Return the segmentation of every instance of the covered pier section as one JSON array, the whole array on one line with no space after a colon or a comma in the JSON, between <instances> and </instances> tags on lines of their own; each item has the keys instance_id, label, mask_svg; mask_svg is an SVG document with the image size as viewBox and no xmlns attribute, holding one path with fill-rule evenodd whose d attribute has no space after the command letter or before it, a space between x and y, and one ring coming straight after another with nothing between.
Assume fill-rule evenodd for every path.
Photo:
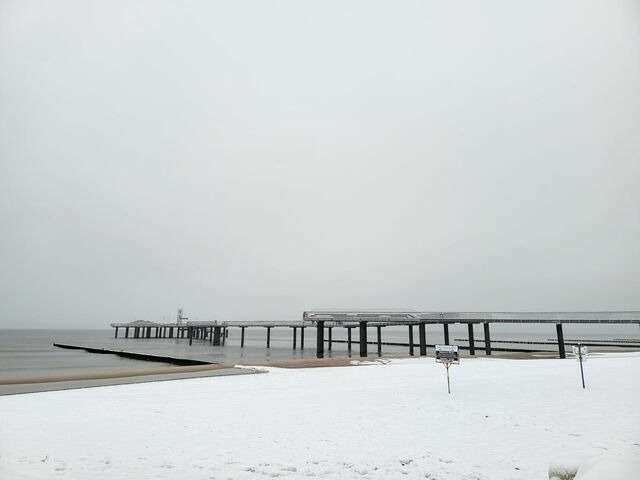
<instances>
[{"instance_id":1,"label":"covered pier section","mask_svg":"<svg viewBox=\"0 0 640 480\"><path fill-rule=\"evenodd\" d=\"M475 355L477 346L474 331L477 325L482 325L483 343L480 347L487 356L492 354L491 334L491 323L530 324L549 324L555 326L559 358L566 358L565 344L563 328L564 324L640 324L640 312L635 311L627 312L429 312L407 311L360 311L338 310L313 310L304 312L303 317L304 322L314 325L317 330L317 358L324 358L324 336L326 328L329 338L328 344L330 351L332 342L332 329L336 327L348 328L349 352L351 348L351 330L358 327L360 356L365 358L368 354L368 327L376 327L378 352L381 350L381 329L386 326L395 326L404 325L408 327L408 343L411 355L414 355L414 326L418 327L419 351L420 356L426 356L427 350L426 325L442 324L445 345L450 343L449 326L453 324L467 324L470 355Z\"/></svg>"}]
</instances>

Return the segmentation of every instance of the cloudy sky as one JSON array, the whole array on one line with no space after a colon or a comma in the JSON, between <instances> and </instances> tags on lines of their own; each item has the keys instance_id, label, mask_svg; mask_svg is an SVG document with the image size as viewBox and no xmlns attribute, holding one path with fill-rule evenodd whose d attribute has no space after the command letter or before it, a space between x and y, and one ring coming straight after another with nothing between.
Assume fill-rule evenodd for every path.
<instances>
[{"instance_id":1,"label":"cloudy sky","mask_svg":"<svg viewBox=\"0 0 640 480\"><path fill-rule=\"evenodd\" d=\"M294 320L313 307L410 308L425 310L559 310L640 309L640 2L634 0L498 1L494 0L350 1L75 1L0 0L0 327L105 327L111 321L172 319L180 306L192 320Z\"/></svg>"}]
</instances>

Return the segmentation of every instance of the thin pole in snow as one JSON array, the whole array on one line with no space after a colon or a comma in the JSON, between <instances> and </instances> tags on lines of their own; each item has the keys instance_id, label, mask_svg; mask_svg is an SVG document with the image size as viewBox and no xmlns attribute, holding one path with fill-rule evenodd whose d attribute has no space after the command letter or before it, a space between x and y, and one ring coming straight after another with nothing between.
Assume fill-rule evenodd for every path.
<instances>
[{"instance_id":1,"label":"thin pole in snow","mask_svg":"<svg viewBox=\"0 0 640 480\"><path fill-rule=\"evenodd\" d=\"M582 383L583 389L586 389L585 384L583 368L582 346L581 344L582 343L578 343L578 350L580 366Z\"/></svg>"},{"instance_id":2,"label":"thin pole in snow","mask_svg":"<svg viewBox=\"0 0 640 480\"><path fill-rule=\"evenodd\" d=\"M446 370L447 376L447 380L448 392L450 395L450 384L449 369L450 365L449 363L445 363Z\"/></svg>"}]
</instances>

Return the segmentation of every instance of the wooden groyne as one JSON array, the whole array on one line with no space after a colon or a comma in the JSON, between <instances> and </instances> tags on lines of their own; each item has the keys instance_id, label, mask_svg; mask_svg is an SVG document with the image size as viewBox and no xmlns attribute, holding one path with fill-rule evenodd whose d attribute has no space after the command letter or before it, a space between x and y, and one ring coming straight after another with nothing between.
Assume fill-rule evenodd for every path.
<instances>
[{"instance_id":1,"label":"wooden groyne","mask_svg":"<svg viewBox=\"0 0 640 480\"><path fill-rule=\"evenodd\" d=\"M159 323L144 321L112 324L117 339L120 329L124 329L124 337L137 339L162 338L188 339L190 346L194 340L209 341L213 347L225 344L229 329L240 328L240 346L244 348L246 328L262 328L266 330L266 347L270 349L271 328L291 328L293 349L304 349L305 328L316 328L316 356L323 359L326 347L331 352L333 343L347 343L350 354L355 343L358 347L360 357L368 357L368 345L377 345L376 353L381 356L383 344L409 347L409 355L414 355L417 347L420 356L426 356L428 345L425 325L440 325L443 330L444 344L450 344L449 326L453 324L466 324L468 335L467 344L459 347L469 351L472 356L482 350L487 357L494 351L521 352L541 351L540 349L496 347L491 341L491 324L546 324L555 329L556 341L548 343L557 345L559 358L566 358L565 346L573 343L564 341L563 324L640 324L640 311L612 312L444 312L384 311L317 310L303 312L303 321L285 322L189 322L179 313L177 323ZM382 341L382 329L389 326L403 326L407 328L408 343L391 343ZM347 340L333 340L333 328L346 330ZM622 343L602 345L609 346L637 348L639 345ZM531 345L545 345L545 342L525 342L516 340L508 343L527 343ZM375 329L376 341L369 341L368 337L370 329ZM482 328L482 339L475 340L476 327ZM416 327L418 331L418 341L413 340ZM352 335L356 328L357 338ZM301 335L298 344L298 329Z\"/></svg>"},{"instance_id":2,"label":"wooden groyne","mask_svg":"<svg viewBox=\"0 0 640 480\"><path fill-rule=\"evenodd\" d=\"M127 358L149 361L161 362L184 366L195 365L211 365L215 363L191 359L173 357L143 353L132 352L93 347L54 343L53 346L65 349L84 350L91 353L106 354L112 354Z\"/></svg>"}]
</instances>

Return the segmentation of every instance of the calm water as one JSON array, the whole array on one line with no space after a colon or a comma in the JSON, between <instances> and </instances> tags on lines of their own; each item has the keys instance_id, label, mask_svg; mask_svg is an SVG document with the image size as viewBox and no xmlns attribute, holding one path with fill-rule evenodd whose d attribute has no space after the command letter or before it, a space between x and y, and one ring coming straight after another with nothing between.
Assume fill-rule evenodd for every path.
<instances>
[{"instance_id":1,"label":"calm water","mask_svg":"<svg viewBox=\"0 0 640 480\"><path fill-rule=\"evenodd\" d=\"M164 363L127 359L108 354L94 354L79 350L69 350L52 347L54 342L172 356L193 358L213 362L233 363L243 361L274 359L315 358L315 328L307 328L305 335L305 350L292 350L292 330L288 328L272 328L271 333L271 349L266 349L266 328L246 328L245 348L240 349L240 329L231 327L225 346L214 347L208 342L195 340L190 348L186 339L150 339L140 340L113 338L114 330L0 330L0 379L37 375L61 375L101 371L152 368L169 365ZM544 342L555 341L555 325L492 324L491 329L492 346L497 347L529 348L533 346L510 344L509 340ZM636 325L564 325L565 341L578 340L596 342L604 340L635 340L635 344L640 344L640 328ZM408 327L385 327L382 334L383 342L408 342ZM450 343L466 344L467 330L465 325L450 325ZM432 344L443 342L442 326L427 326L427 343ZM326 356L343 356L347 354L347 344L334 343L332 352L325 351ZM407 354L409 348L398 346L383 346L383 354ZM333 336L334 340L346 340L347 330L336 328ZM482 328L476 325L475 336L477 342L483 340ZM369 341L376 341L375 328L369 328ZM556 350L556 345L539 345L539 349ZM414 327L414 342L418 343L418 331ZM369 344L369 353L376 352L376 347ZM353 329L353 340L357 339L358 331ZM354 343L353 353L357 354L357 347ZM298 329L298 347L301 333Z\"/></svg>"}]
</instances>

